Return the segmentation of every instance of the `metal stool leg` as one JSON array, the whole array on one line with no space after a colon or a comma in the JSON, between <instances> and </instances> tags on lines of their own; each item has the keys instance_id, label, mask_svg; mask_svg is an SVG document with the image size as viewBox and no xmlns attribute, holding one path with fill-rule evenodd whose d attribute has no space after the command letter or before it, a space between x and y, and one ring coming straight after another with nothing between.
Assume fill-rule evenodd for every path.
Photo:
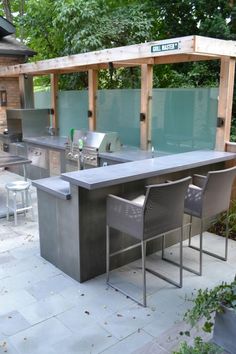
<instances>
[{"instance_id":1,"label":"metal stool leg","mask_svg":"<svg viewBox=\"0 0 236 354\"><path fill-rule=\"evenodd\" d=\"M229 228L229 220L228 213L229 213L227 210L226 224L226 228L225 245L224 256L221 256L212 252L208 251L203 249L203 219L201 219L201 223L200 242L200 247L198 247L191 245L189 247L198 251L203 254L203 253L218 259L220 260L227 261L228 253L228 246ZM200 255L200 260L202 263L202 255ZM201 269L200 270L201 273Z\"/></svg>"},{"instance_id":2,"label":"metal stool leg","mask_svg":"<svg viewBox=\"0 0 236 354\"><path fill-rule=\"evenodd\" d=\"M200 236L200 252L199 259L200 257L199 270L199 275L202 275L202 267L203 251L203 219L201 219L201 223Z\"/></svg>"},{"instance_id":3,"label":"metal stool leg","mask_svg":"<svg viewBox=\"0 0 236 354\"><path fill-rule=\"evenodd\" d=\"M6 217L9 222L9 191L7 188L7 197L6 206L7 210Z\"/></svg>"},{"instance_id":4,"label":"metal stool leg","mask_svg":"<svg viewBox=\"0 0 236 354\"><path fill-rule=\"evenodd\" d=\"M17 225L17 202L16 198L17 194L16 192L13 192L13 203L14 207L13 205L14 211L14 221L16 227Z\"/></svg>"},{"instance_id":5,"label":"metal stool leg","mask_svg":"<svg viewBox=\"0 0 236 354\"><path fill-rule=\"evenodd\" d=\"M125 295L127 297L133 300L140 305L146 307L146 273L145 264L146 258L144 257L146 254L146 241L144 241L133 246L131 246L123 250L118 251L111 254L110 253L110 228L107 224L106 229L106 283L114 289ZM131 249L138 246L138 248L141 244L142 250L142 267L143 287L143 301L141 302L137 299L133 297L120 288L116 286L111 283L109 278L110 266L110 257L111 257L117 254L122 253L126 250Z\"/></svg>"},{"instance_id":6,"label":"metal stool leg","mask_svg":"<svg viewBox=\"0 0 236 354\"><path fill-rule=\"evenodd\" d=\"M110 229L108 225L106 225L106 282L109 283L109 277L110 261Z\"/></svg>"},{"instance_id":7,"label":"metal stool leg","mask_svg":"<svg viewBox=\"0 0 236 354\"><path fill-rule=\"evenodd\" d=\"M29 203L28 206L31 206L31 211L32 221L33 221L35 220L34 215L33 205L32 202L31 193L29 189L25 192L27 193L28 203Z\"/></svg>"},{"instance_id":8,"label":"metal stool leg","mask_svg":"<svg viewBox=\"0 0 236 354\"><path fill-rule=\"evenodd\" d=\"M29 198L28 189L25 190L26 201L26 205L28 208L29 204Z\"/></svg>"},{"instance_id":9,"label":"metal stool leg","mask_svg":"<svg viewBox=\"0 0 236 354\"><path fill-rule=\"evenodd\" d=\"M188 271L197 275L201 275L201 269L202 265L200 265L200 271L197 271L183 264L183 226L181 232L182 233L180 241L181 252L180 255L180 262L177 262L168 258L165 257L163 252L163 254L162 259L181 268ZM202 237L203 231L202 232L202 227L201 225L200 241L200 245L202 248ZM180 284L174 282L170 282L177 286L181 287L181 278L180 280ZM191 245L190 248L197 249L198 251L201 249ZM200 256L200 263L202 263L202 254ZM180 272L182 272L182 271L180 268ZM182 238L182 242L181 240ZM182 243L182 247L181 245ZM181 265L182 263L182 267ZM165 278L164 280L166 280Z\"/></svg>"},{"instance_id":10,"label":"metal stool leg","mask_svg":"<svg viewBox=\"0 0 236 354\"><path fill-rule=\"evenodd\" d=\"M22 191L21 194L22 204L22 208L24 208L28 205L27 204L25 201L25 191ZM24 214L26 217L26 210L24 210Z\"/></svg>"},{"instance_id":11,"label":"metal stool leg","mask_svg":"<svg viewBox=\"0 0 236 354\"><path fill-rule=\"evenodd\" d=\"M164 260L165 254L164 256L165 246L165 236L164 234L161 238L162 250L162 260Z\"/></svg>"},{"instance_id":12,"label":"metal stool leg","mask_svg":"<svg viewBox=\"0 0 236 354\"><path fill-rule=\"evenodd\" d=\"M146 307L146 241L142 241L141 243L142 255L142 270L143 286L143 306Z\"/></svg>"},{"instance_id":13,"label":"metal stool leg","mask_svg":"<svg viewBox=\"0 0 236 354\"><path fill-rule=\"evenodd\" d=\"M226 229L225 244L225 255L224 260L227 261L228 255L228 247L229 231L229 210L227 211L226 220Z\"/></svg>"},{"instance_id":14,"label":"metal stool leg","mask_svg":"<svg viewBox=\"0 0 236 354\"><path fill-rule=\"evenodd\" d=\"M179 276L179 283L181 288L183 284L183 227L181 227L180 234L180 248L179 253L180 251L180 257L179 255L180 259Z\"/></svg>"},{"instance_id":15,"label":"metal stool leg","mask_svg":"<svg viewBox=\"0 0 236 354\"><path fill-rule=\"evenodd\" d=\"M192 219L193 219L192 215L190 215L189 228L189 240L188 244L189 248L191 245L191 241L192 227Z\"/></svg>"}]
</instances>

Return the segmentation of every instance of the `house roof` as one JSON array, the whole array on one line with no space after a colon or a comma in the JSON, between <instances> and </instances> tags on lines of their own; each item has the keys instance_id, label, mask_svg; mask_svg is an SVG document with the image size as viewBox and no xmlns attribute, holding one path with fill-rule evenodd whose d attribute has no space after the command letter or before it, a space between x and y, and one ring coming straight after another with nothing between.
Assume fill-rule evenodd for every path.
<instances>
[{"instance_id":1,"label":"house roof","mask_svg":"<svg viewBox=\"0 0 236 354\"><path fill-rule=\"evenodd\" d=\"M0 39L0 55L6 56L10 55L11 56L30 56L30 57L36 54L36 52L32 50L19 41L13 36L11 34Z\"/></svg>"},{"instance_id":2,"label":"house roof","mask_svg":"<svg viewBox=\"0 0 236 354\"><path fill-rule=\"evenodd\" d=\"M15 32L15 28L13 24L6 19L1 16L0 17L0 38L4 37L8 35L14 34Z\"/></svg>"}]
</instances>

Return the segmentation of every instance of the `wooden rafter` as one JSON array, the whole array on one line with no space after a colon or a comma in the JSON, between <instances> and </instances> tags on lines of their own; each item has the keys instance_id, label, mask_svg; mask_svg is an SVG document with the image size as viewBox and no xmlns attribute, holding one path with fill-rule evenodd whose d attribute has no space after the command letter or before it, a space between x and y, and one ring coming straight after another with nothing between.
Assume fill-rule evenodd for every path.
<instances>
[{"instance_id":1,"label":"wooden rafter","mask_svg":"<svg viewBox=\"0 0 236 354\"><path fill-rule=\"evenodd\" d=\"M40 61L33 63L22 64L11 66L0 67L0 77L13 76L23 74L42 75L52 73L63 73L81 71L86 71L90 69L99 70L103 68L107 68L109 62L115 63L116 66L133 66L145 64L152 64L152 61L159 64L171 62L169 57L173 56L173 60L183 61L202 60L208 60L219 59L224 56L232 57L236 57L236 49L235 42L198 36L182 37L122 47L108 49L92 52L79 54ZM177 55L183 55L182 57Z\"/></svg>"}]
</instances>

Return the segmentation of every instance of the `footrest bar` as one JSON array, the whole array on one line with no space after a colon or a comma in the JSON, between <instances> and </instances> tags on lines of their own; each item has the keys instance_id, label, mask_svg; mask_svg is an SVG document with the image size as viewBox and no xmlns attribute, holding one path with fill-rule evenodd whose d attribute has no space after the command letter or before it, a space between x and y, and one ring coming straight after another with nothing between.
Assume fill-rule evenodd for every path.
<instances>
[{"instance_id":1,"label":"footrest bar","mask_svg":"<svg viewBox=\"0 0 236 354\"><path fill-rule=\"evenodd\" d=\"M201 276L201 273L191 268L184 265L183 264L183 269L199 276ZM162 259L166 261L179 267L180 267L180 264L174 261L164 257Z\"/></svg>"},{"instance_id":2,"label":"footrest bar","mask_svg":"<svg viewBox=\"0 0 236 354\"><path fill-rule=\"evenodd\" d=\"M148 272L158 277L171 284L180 288L183 286L181 284L176 282L169 278L161 274L160 273L148 268L145 268L147 272Z\"/></svg>"},{"instance_id":3,"label":"footrest bar","mask_svg":"<svg viewBox=\"0 0 236 354\"><path fill-rule=\"evenodd\" d=\"M220 260L227 261L227 258L219 255L212 252L210 252L206 250L202 250L203 253L218 259ZM192 245L189 245L189 247L195 250L199 251L201 250L197 247Z\"/></svg>"},{"instance_id":4,"label":"footrest bar","mask_svg":"<svg viewBox=\"0 0 236 354\"><path fill-rule=\"evenodd\" d=\"M118 291L129 298L136 302L138 304L144 307L146 307L146 304L141 303L141 302L127 293L125 291L114 285L109 282L106 282L107 284L108 285L114 289Z\"/></svg>"}]
</instances>

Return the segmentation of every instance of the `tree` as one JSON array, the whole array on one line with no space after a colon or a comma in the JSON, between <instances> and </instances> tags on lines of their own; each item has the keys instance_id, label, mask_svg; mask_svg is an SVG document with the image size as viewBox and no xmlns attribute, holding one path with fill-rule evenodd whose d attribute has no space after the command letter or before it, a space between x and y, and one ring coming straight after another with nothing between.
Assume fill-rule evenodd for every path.
<instances>
[{"instance_id":1,"label":"tree","mask_svg":"<svg viewBox=\"0 0 236 354\"><path fill-rule=\"evenodd\" d=\"M13 18L12 16L11 9L10 0L2 0L2 3L4 10L5 15L8 21L13 22Z\"/></svg>"},{"instance_id":2,"label":"tree","mask_svg":"<svg viewBox=\"0 0 236 354\"><path fill-rule=\"evenodd\" d=\"M224 0L178 0L174 1L152 0L93 0L12 0L11 5L15 23L18 29L17 34L25 37L25 43L38 52L37 56L33 60L43 59L126 45L148 41L195 34L234 40L236 33L236 8L233 0L228 1ZM158 87L189 86L193 87L202 86L217 85L218 80L219 64L215 62L199 62L155 67L154 74L154 85ZM111 66L109 71L100 72L100 87L106 88L139 87L139 79L140 73L137 68L113 70ZM83 73L69 75L63 75L60 80L60 87L73 89L87 87L87 76Z\"/></svg>"}]
</instances>

